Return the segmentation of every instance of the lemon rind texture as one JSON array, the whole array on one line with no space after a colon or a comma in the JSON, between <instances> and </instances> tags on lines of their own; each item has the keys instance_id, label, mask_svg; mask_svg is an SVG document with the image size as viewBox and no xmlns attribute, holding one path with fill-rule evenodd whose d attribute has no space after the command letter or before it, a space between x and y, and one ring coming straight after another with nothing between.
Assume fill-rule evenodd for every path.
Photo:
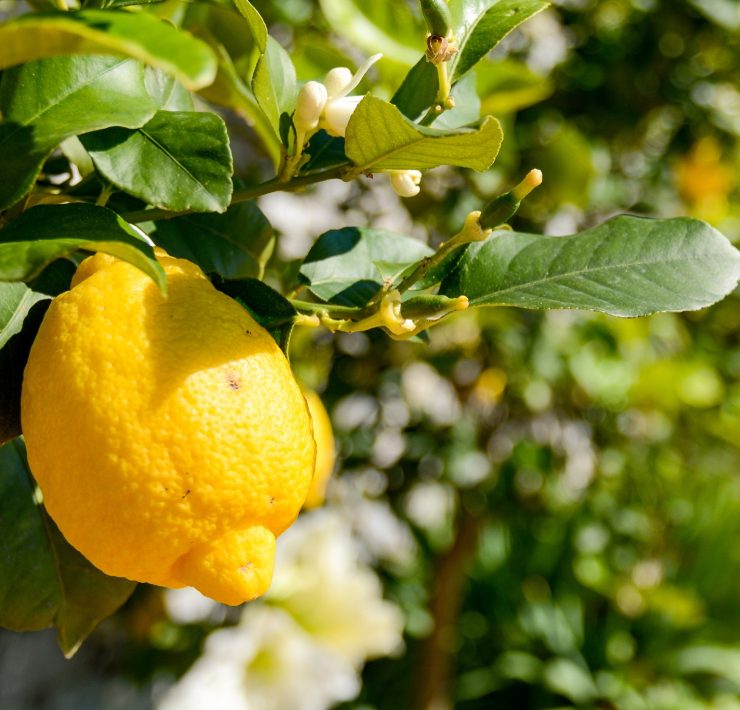
<instances>
[{"instance_id":1,"label":"lemon rind texture","mask_svg":"<svg viewBox=\"0 0 740 710\"><path fill-rule=\"evenodd\" d=\"M86 259L72 289L53 300L29 355L22 391L22 424L32 471L42 491L47 509L68 541L106 574L167 586L194 586L212 598L234 605L265 592L271 576L275 538L293 522L305 500L314 467L315 447L306 405L286 359L270 335L237 303L215 289L196 266L186 261L159 256L167 274L168 293L165 297L150 279L130 265L107 257Z\"/></svg>"}]
</instances>

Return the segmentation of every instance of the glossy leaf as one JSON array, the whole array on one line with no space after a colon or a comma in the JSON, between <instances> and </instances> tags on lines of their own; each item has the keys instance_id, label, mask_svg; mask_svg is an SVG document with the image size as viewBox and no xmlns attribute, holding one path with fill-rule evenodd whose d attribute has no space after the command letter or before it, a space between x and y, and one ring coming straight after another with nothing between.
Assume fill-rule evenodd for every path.
<instances>
[{"instance_id":1,"label":"glossy leaf","mask_svg":"<svg viewBox=\"0 0 740 710\"><path fill-rule=\"evenodd\" d=\"M550 3L545 0L451 0L450 9L453 17L454 33L457 40L458 53L450 58L448 70L453 81L457 81L504 39L509 33L523 22L546 8Z\"/></svg>"},{"instance_id":2,"label":"glossy leaf","mask_svg":"<svg viewBox=\"0 0 740 710\"><path fill-rule=\"evenodd\" d=\"M97 170L113 185L153 206L174 211L224 212L228 206L231 198L233 165L228 137L223 120L212 112L182 112L160 111L144 126L133 130L115 127L84 136L80 139L90 155Z\"/></svg>"},{"instance_id":3,"label":"glossy leaf","mask_svg":"<svg viewBox=\"0 0 740 710\"><path fill-rule=\"evenodd\" d=\"M407 267L432 253L431 248L423 242L406 236L386 231L366 228L350 227L331 231L321 235L309 252L300 269L301 278L315 296L323 300L342 305L363 307L381 287L386 276L400 273Z\"/></svg>"},{"instance_id":4,"label":"glossy leaf","mask_svg":"<svg viewBox=\"0 0 740 710\"><path fill-rule=\"evenodd\" d=\"M391 100L392 104L396 105L405 116L413 120L417 118L432 105L435 100L439 87L437 70L423 55L407 74Z\"/></svg>"},{"instance_id":5,"label":"glossy leaf","mask_svg":"<svg viewBox=\"0 0 740 710\"><path fill-rule=\"evenodd\" d=\"M156 108L146 89L144 78L144 68L139 62L108 57L61 57L34 62L4 71L0 85L0 108L3 118L0 128L0 161L4 177L0 184L0 208L9 207L30 190L48 154L66 138L115 125L133 128L143 125L152 117Z\"/></svg>"},{"instance_id":6,"label":"glossy leaf","mask_svg":"<svg viewBox=\"0 0 740 710\"><path fill-rule=\"evenodd\" d=\"M297 94L295 70L292 61L287 53L277 41L268 35L265 52L258 61L252 82L252 90L260 106L267 117L276 134L280 136L280 116L284 113L291 114L294 108Z\"/></svg>"},{"instance_id":7,"label":"glossy leaf","mask_svg":"<svg viewBox=\"0 0 740 710\"><path fill-rule=\"evenodd\" d=\"M157 69L147 68L145 72L145 80L147 89L152 100L159 110L174 111L194 111L193 99L191 93L173 77Z\"/></svg>"},{"instance_id":8,"label":"glossy leaf","mask_svg":"<svg viewBox=\"0 0 740 710\"><path fill-rule=\"evenodd\" d=\"M271 226L255 202L243 202L232 206L224 214L186 215L170 220L165 220L155 223L150 234L155 242L167 250L171 255L188 259L196 263L206 272L216 272L226 279L261 278L274 246L274 234Z\"/></svg>"},{"instance_id":9,"label":"glossy leaf","mask_svg":"<svg viewBox=\"0 0 740 710\"><path fill-rule=\"evenodd\" d=\"M175 77L187 87L194 90L209 84L215 76L216 60L207 45L150 14L90 9L72 13L39 13L26 15L0 24L0 69L47 57L77 54L111 54L127 56L161 69Z\"/></svg>"},{"instance_id":10,"label":"glossy leaf","mask_svg":"<svg viewBox=\"0 0 740 710\"><path fill-rule=\"evenodd\" d=\"M445 131L417 126L402 115L398 108L389 103L368 95L360 103L354 112L347 127L345 149L347 155L361 171L396 169L422 169L436 167L443 164L471 168L481 171L490 167L497 155L503 136L500 125L494 117L485 117L479 129L462 129L454 131Z\"/></svg>"},{"instance_id":11,"label":"glossy leaf","mask_svg":"<svg viewBox=\"0 0 740 710\"><path fill-rule=\"evenodd\" d=\"M48 299L45 294L34 292L21 282L0 282L0 348L4 347L10 338L21 331L23 323L31 308L40 301Z\"/></svg>"},{"instance_id":12,"label":"glossy leaf","mask_svg":"<svg viewBox=\"0 0 740 710\"><path fill-rule=\"evenodd\" d=\"M123 604L133 591L135 583L128 580L108 577L94 567L66 542L41 505L26 459L22 440L17 439L0 448L0 519L4 524L3 553L0 557L0 626L17 631L38 630L52 625L57 628L59 643L66 656L71 657L85 638L99 622Z\"/></svg>"},{"instance_id":13,"label":"glossy leaf","mask_svg":"<svg viewBox=\"0 0 740 710\"><path fill-rule=\"evenodd\" d=\"M0 231L0 281L28 281L41 272L43 268L56 259L67 256L78 250L99 251L115 256L132 264L151 277L163 291L166 286L164 271L154 258L153 249L141 235L115 213L105 208L83 203L74 203L62 205L42 205L31 208Z\"/></svg>"},{"instance_id":14,"label":"glossy leaf","mask_svg":"<svg viewBox=\"0 0 740 710\"><path fill-rule=\"evenodd\" d=\"M660 220L623 216L581 233L565 237L552 237L503 231L495 232L488 240L470 246L453 272L442 282L440 293L450 296L467 295L472 305L506 305L537 309L568 308L594 310L625 317L641 316L660 311L695 310L715 303L735 288L740 274L740 253L721 234L705 223L687 218Z\"/></svg>"}]
</instances>

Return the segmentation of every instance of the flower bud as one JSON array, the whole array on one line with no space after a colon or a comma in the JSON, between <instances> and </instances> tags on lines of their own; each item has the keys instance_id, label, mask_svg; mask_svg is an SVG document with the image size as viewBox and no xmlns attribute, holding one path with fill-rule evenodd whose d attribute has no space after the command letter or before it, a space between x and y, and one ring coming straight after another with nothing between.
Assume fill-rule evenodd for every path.
<instances>
[{"instance_id":1,"label":"flower bud","mask_svg":"<svg viewBox=\"0 0 740 710\"><path fill-rule=\"evenodd\" d=\"M340 97L345 93L347 88L352 83L353 77L351 70L346 67L335 67L329 71L324 79L323 83L327 91L329 99Z\"/></svg>"},{"instance_id":2,"label":"flower bud","mask_svg":"<svg viewBox=\"0 0 740 710\"><path fill-rule=\"evenodd\" d=\"M327 102L327 89L322 83L315 81L309 81L300 90L297 98L295 111L293 119L296 130L305 132L314 130L318 127L319 121Z\"/></svg>"},{"instance_id":3,"label":"flower bud","mask_svg":"<svg viewBox=\"0 0 740 710\"><path fill-rule=\"evenodd\" d=\"M401 197L411 197L417 195L420 191L421 172L417 170L389 170L391 185L394 191Z\"/></svg>"}]
</instances>

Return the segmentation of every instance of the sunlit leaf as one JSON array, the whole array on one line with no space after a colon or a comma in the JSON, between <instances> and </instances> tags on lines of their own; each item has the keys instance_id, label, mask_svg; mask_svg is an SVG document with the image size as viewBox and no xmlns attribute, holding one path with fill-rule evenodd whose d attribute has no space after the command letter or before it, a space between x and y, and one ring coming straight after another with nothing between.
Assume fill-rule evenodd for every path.
<instances>
[{"instance_id":1,"label":"sunlit leaf","mask_svg":"<svg viewBox=\"0 0 740 710\"><path fill-rule=\"evenodd\" d=\"M4 71L0 85L0 108L3 118L0 128L0 162L4 176L0 183L0 208L10 206L30 190L46 158L53 149L66 138L111 126L138 127L147 122L157 109L146 90L143 65L133 60L123 60L110 57L88 57L78 56L47 59Z\"/></svg>"},{"instance_id":2,"label":"sunlit leaf","mask_svg":"<svg viewBox=\"0 0 740 710\"><path fill-rule=\"evenodd\" d=\"M111 128L84 136L80 139L90 155L97 170L114 186L154 206L174 211L224 212L231 199L233 166L228 136L224 122L218 115L210 112L190 112L160 111L146 124L139 129Z\"/></svg>"},{"instance_id":3,"label":"sunlit leaf","mask_svg":"<svg viewBox=\"0 0 740 710\"><path fill-rule=\"evenodd\" d=\"M190 89L197 89L210 83L215 76L216 60L207 45L150 14L90 9L72 13L39 13L26 15L0 24L0 69L47 57L77 54L115 54L134 58L170 73Z\"/></svg>"},{"instance_id":4,"label":"sunlit leaf","mask_svg":"<svg viewBox=\"0 0 740 710\"><path fill-rule=\"evenodd\" d=\"M494 117L485 117L479 129L461 129L454 131L445 131L417 126L402 115L398 108L369 94L360 103L352 115L347 128L345 150L347 155L360 170L367 171L390 169L419 169L432 168L444 164L483 170L488 169L495 159L503 137L500 125Z\"/></svg>"},{"instance_id":5,"label":"sunlit leaf","mask_svg":"<svg viewBox=\"0 0 740 710\"><path fill-rule=\"evenodd\" d=\"M488 240L470 246L451 275L443 281L440 292L448 296L467 295L472 305L506 305L537 309L568 308L594 310L625 317L641 316L660 311L695 310L713 304L734 289L740 276L740 253L721 234L705 223L685 218L660 220L623 216L581 233L565 237L552 237L503 231L495 232Z\"/></svg>"},{"instance_id":6,"label":"sunlit leaf","mask_svg":"<svg viewBox=\"0 0 740 710\"><path fill-rule=\"evenodd\" d=\"M28 281L41 272L43 268L56 259L69 255L78 250L99 251L115 256L132 264L151 277L161 289L165 289L165 277L163 269L154 258L153 249L143 236L113 212L105 208L82 203L59 205L41 205L27 210L17 219L0 231L0 281Z\"/></svg>"},{"instance_id":7,"label":"sunlit leaf","mask_svg":"<svg viewBox=\"0 0 740 710\"><path fill-rule=\"evenodd\" d=\"M322 234L309 252L300 269L301 278L315 296L323 300L342 305L364 306L382 286L386 275L400 273L406 267L432 253L431 248L423 242L406 236L386 231L366 228L350 227L331 231Z\"/></svg>"}]
</instances>

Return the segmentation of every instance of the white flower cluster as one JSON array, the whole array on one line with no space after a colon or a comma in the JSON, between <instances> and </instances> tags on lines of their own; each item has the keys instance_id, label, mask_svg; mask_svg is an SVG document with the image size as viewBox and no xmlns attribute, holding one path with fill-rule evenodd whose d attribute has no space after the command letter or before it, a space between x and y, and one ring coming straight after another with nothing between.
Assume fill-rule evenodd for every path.
<instances>
[{"instance_id":1,"label":"white flower cluster","mask_svg":"<svg viewBox=\"0 0 740 710\"><path fill-rule=\"evenodd\" d=\"M336 67L330 70L322 82L310 81L303 85L298 95L293 120L296 131L296 149L299 153L312 134L323 128L329 135L336 137L344 137L350 118L360 102L364 97L360 95L350 95L351 91L356 88L370 67L381 58L383 54L375 54L365 61L354 75L348 67ZM414 196L420 192L421 171L416 170L389 170L390 182L395 192L402 197Z\"/></svg>"},{"instance_id":2,"label":"white flower cluster","mask_svg":"<svg viewBox=\"0 0 740 710\"><path fill-rule=\"evenodd\" d=\"M179 682L172 687L158 705L158 710L199 710L204 707L215 707L221 710L281 710L285 708L321 710L356 696L360 689L359 672L367 659L395 653L402 645L403 618L399 608L383 598L380 580L370 567L358 561L358 549L347 523L335 512L320 510L303 516L278 541L276 572L270 592L260 601L247 605L237 626L216 631L208 637L203 654ZM170 614L179 608L174 601L182 594L177 590L166 593Z\"/></svg>"}]
</instances>

